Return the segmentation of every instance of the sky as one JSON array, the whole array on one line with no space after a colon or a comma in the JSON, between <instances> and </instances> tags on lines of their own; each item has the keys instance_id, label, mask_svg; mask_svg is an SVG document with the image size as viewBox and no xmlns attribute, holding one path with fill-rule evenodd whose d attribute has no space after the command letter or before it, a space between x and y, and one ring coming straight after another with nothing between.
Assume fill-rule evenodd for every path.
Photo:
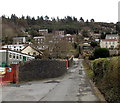
<instances>
[{"instance_id":1,"label":"sky","mask_svg":"<svg viewBox=\"0 0 120 103\"><path fill-rule=\"evenodd\" d=\"M63 18L66 16L74 16L80 19L80 17L83 17L84 20L89 20L93 18L95 21L100 22L112 22L116 23L118 20L118 4L119 0L1 0L0 3L0 16L3 15L10 16L11 14L15 14L19 17L23 16L22 15L26 16L28 15L32 17L34 16L35 17L40 16L44 16L48 15L50 17L55 17L56 19L57 15L59 18Z\"/></svg>"}]
</instances>

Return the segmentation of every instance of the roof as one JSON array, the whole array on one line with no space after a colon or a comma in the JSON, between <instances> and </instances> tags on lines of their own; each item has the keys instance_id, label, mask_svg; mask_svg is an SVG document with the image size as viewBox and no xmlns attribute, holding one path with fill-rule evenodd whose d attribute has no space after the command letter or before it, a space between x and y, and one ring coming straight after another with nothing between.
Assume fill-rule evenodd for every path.
<instances>
[{"instance_id":1,"label":"roof","mask_svg":"<svg viewBox=\"0 0 120 103\"><path fill-rule=\"evenodd\" d=\"M119 35L117 34L108 34L107 33L106 38L113 37L119 37Z\"/></svg>"},{"instance_id":2,"label":"roof","mask_svg":"<svg viewBox=\"0 0 120 103\"><path fill-rule=\"evenodd\" d=\"M36 51L42 54L44 53L42 52L36 48L31 45L27 45L26 47L21 50L22 51L29 46Z\"/></svg>"},{"instance_id":3,"label":"roof","mask_svg":"<svg viewBox=\"0 0 120 103\"><path fill-rule=\"evenodd\" d=\"M23 53L16 51L15 51L8 49L2 48L1 47L0 52L5 51L9 50L7 51L10 52L8 51L12 52L17 53L25 55L32 57L33 57L33 56Z\"/></svg>"},{"instance_id":4,"label":"roof","mask_svg":"<svg viewBox=\"0 0 120 103\"><path fill-rule=\"evenodd\" d=\"M26 36L22 37L15 37L12 39L15 39L26 38Z\"/></svg>"},{"instance_id":5,"label":"roof","mask_svg":"<svg viewBox=\"0 0 120 103\"><path fill-rule=\"evenodd\" d=\"M34 39L45 38L45 36L37 36L35 37L34 38Z\"/></svg>"},{"instance_id":6,"label":"roof","mask_svg":"<svg viewBox=\"0 0 120 103\"><path fill-rule=\"evenodd\" d=\"M119 41L116 39L102 39L102 41Z\"/></svg>"}]
</instances>

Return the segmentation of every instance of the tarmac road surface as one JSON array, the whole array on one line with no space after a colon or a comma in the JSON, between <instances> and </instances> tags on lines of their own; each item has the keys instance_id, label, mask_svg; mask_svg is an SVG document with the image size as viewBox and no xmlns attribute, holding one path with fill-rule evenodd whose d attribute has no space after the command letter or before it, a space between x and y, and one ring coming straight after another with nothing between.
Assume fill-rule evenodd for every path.
<instances>
[{"instance_id":1,"label":"tarmac road surface","mask_svg":"<svg viewBox=\"0 0 120 103\"><path fill-rule=\"evenodd\" d=\"M81 59L74 59L74 63L73 67L69 68L68 72L63 76L58 78L48 79L40 81L34 81L18 85L18 84L11 85L5 86L2 87L2 100L5 101L97 101L95 102L99 101L97 96L94 93L94 91L92 87L89 82L88 78L86 77L82 63L83 60Z\"/></svg>"}]
</instances>

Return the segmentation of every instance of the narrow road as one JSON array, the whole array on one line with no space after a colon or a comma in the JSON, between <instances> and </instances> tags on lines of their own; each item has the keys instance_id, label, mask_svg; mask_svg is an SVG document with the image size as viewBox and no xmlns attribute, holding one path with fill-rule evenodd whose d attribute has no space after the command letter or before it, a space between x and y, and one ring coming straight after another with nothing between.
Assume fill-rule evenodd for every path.
<instances>
[{"instance_id":1,"label":"narrow road","mask_svg":"<svg viewBox=\"0 0 120 103\"><path fill-rule=\"evenodd\" d=\"M44 80L42 81L35 81L19 85L14 85L4 86L2 89L2 97L3 101L99 101L95 94L94 95L94 91L91 86L85 74L84 69L82 63L83 60L82 59L78 60L79 59L74 59L75 62L72 68L69 68L69 69L66 75L63 76L58 78Z\"/></svg>"}]
</instances>

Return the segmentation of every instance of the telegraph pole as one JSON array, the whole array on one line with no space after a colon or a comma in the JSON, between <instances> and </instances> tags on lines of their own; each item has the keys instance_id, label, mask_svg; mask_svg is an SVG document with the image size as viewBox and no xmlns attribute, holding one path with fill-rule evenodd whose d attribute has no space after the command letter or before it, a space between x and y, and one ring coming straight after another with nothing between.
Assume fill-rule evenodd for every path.
<instances>
[{"instance_id":1,"label":"telegraph pole","mask_svg":"<svg viewBox=\"0 0 120 103\"><path fill-rule=\"evenodd\" d=\"M8 37L6 37L6 42L7 46L6 55L6 66L8 66Z\"/></svg>"}]
</instances>

